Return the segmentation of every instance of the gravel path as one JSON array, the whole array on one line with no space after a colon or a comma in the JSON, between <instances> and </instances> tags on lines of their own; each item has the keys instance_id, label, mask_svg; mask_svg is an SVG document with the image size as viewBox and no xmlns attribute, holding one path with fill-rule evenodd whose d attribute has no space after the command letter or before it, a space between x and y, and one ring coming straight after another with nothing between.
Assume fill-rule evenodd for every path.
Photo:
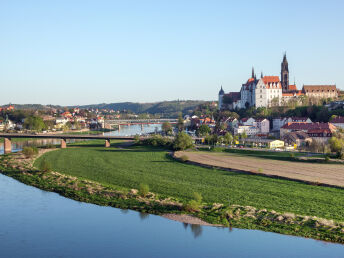
<instances>
[{"instance_id":1,"label":"gravel path","mask_svg":"<svg viewBox=\"0 0 344 258\"><path fill-rule=\"evenodd\" d=\"M191 161L202 164L226 168L240 170L257 173L262 173L268 175L279 176L294 179L320 183L344 187L344 165L340 164L325 164L287 161L273 160L255 157L251 157L228 153L217 153L195 152L184 152L180 151L175 153L176 158L186 154L190 162Z\"/></svg>"}]
</instances>

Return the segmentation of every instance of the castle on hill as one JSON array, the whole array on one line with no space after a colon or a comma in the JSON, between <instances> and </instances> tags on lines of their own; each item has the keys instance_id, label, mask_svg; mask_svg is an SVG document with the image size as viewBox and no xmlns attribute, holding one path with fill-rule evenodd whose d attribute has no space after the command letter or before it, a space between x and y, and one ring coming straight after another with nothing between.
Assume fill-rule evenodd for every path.
<instances>
[{"instance_id":1,"label":"castle on hill","mask_svg":"<svg viewBox=\"0 0 344 258\"><path fill-rule=\"evenodd\" d=\"M335 85L303 85L302 90L298 90L295 84L291 85L289 83L289 69L286 54L284 54L282 63L281 64L281 81L279 76L263 76L262 73L260 79L257 78L253 67L251 77L242 86L240 92L231 92L226 94L221 86L218 96L218 105L219 109L237 109L253 107L268 107L285 105L292 100L299 101L301 98L306 96L310 98L326 99L330 98L334 99L338 98L338 91Z\"/></svg>"}]
</instances>

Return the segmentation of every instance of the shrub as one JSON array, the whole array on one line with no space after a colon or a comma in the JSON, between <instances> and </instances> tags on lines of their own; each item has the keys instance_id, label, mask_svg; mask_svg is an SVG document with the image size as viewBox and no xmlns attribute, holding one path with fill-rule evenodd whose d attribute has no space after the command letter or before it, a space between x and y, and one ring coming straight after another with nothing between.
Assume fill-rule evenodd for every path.
<instances>
[{"instance_id":1,"label":"shrub","mask_svg":"<svg viewBox=\"0 0 344 258\"><path fill-rule=\"evenodd\" d=\"M200 204L202 201L202 197L200 193L196 192L194 192L193 195L194 200Z\"/></svg>"},{"instance_id":2,"label":"shrub","mask_svg":"<svg viewBox=\"0 0 344 258\"><path fill-rule=\"evenodd\" d=\"M326 155L325 158L325 162L329 162L330 159L329 156Z\"/></svg>"},{"instance_id":3,"label":"shrub","mask_svg":"<svg viewBox=\"0 0 344 258\"><path fill-rule=\"evenodd\" d=\"M199 211L199 203L197 201L193 200L189 201L186 205L185 203L184 209L189 212L194 212Z\"/></svg>"},{"instance_id":4,"label":"shrub","mask_svg":"<svg viewBox=\"0 0 344 258\"><path fill-rule=\"evenodd\" d=\"M26 158L30 158L37 154L38 154L38 149L35 147L24 147L23 150L24 151L22 151Z\"/></svg>"},{"instance_id":5,"label":"shrub","mask_svg":"<svg viewBox=\"0 0 344 258\"><path fill-rule=\"evenodd\" d=\"M52 166L51 165L49 161L48 163L48 161L44 159L41 163L40 165L40 169L41 171L47 173L45 172L50 172L52 170Z\"/></svg>"},{"instance_id":6,"label":"shrub","mask_svg":"<svg viewBox=\"0 0 344 258\"><path fill-rule=\"evenodd\" d=\"M160 135L154 135L141 141L139 142L144 145L148 145L156 147L165 147L170 148L172 145L172 141L171 139L167 137L163 137Z\"/></svg>"},{"instance_id":7,"label":"shrub","mask_svg":"<svg viewBox=\"0 0 344 258\"><path fill-rule=\"evenodd\" d=\"M51 144L47 144L45 147L48 149L52 149L57 147L55 145L50 143Z\"/></svg>"},{"instance_id":8,"label":"shrub","mask_svg":"<svg viewBox=\"0 0 344 258\"><path fill-rule=\"evenodd\" d=\"M139 194L140 196L145 197L148 195L149 191L149 186L146 184L141 183L139 187Z\"/></svg>"},{"instance_id":9,"label":"shrub","mask_svg":"<svg viewBox=\"0 0 344 258\"><path fill-rule=\"evenodd\" d=\"M135 135L134 138L134 143L136 144L140 144L140 139L139 135Z\"/></svg>"},{"instance_id":10,"label":"shrub","mask_svg":"<svg viewBox=\"0 0 344 258\"><path fill-rule=\"evenodd\" d=\"M200 193L194 192L193 195L193 200L191 200L186 204L184 205L184 209L189 212L195 212L200 210L200 206L202 201L202 197Z\"/></svg>"},{"instance_id":11,"label":"shrub","mask_svg":"<svg viewBox=\"0 0 344 258\"><path fill-rule=\"evenodd\" d=\"M187 155L182 155L180 158L181 161L184 162L188 161L189 159Z\"/></svg>"},{"instance_id":12,"label":"shrub","mask_svg":"<svg viewBox=\"0 0 344 258\"><path fill-rule=\"evenodd\" d=\"M180 132L176 137L173 144L173 148L176 150L183 150L188 149L193 147L193 141L191 137L187 134L183 132Z\"/></svg>"}]
</instances>

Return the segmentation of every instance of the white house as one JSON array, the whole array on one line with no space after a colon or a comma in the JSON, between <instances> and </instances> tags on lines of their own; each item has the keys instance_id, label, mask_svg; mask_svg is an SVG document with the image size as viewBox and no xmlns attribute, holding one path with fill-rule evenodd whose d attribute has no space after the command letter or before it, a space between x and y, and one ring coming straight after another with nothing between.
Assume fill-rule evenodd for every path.
<instances>
[{"instance_id":1,"label":"white house","mask_svg":"<svg viewBox=\"0 0 344 258\"><path fill-rule=\"evenodd\" d=\"M257 135L259 131L258 132L258 128L254 126L244 125L239 125L238 127L234 128L234 135L238 135L241 134L246 133L247 136L250 136Z\"/></svg>"},{"instance_id":2,"label":"white house","mask_svg":"<svg viewBox=\"0 0 344 258\"><path fill-rule=\"evenodd\" d=\"M257 127L259 133L266 134L268 134L270 131L270 122L269 120L264 118L265 119L256 119L256 120L253 124L253 126Z\"/></svg>"},{"instance_id":3,"label":"white house","mask_svg":"<svg viewBox=\"0 0 344 258\"><path fill-rule=\"evenodd\" d=\"M65 125L69 120L67 118L63 117L58 117L57 119L56 117L55 123L58 125Z\"/></svg>"},{"instance_id":4,"label":"white house","mask_svg":"<svg viewBox=\"0 0 344 258\"><path fill-rule=\"evenodd\" d=\"M265 76L259 80L256 86L255 91L254 98L255 96L255 107L269 107L275 105L279 106L281 104L282 98L282 88L281 83L278 76Z\"/></svg>"},{"instance_id":5,"label":"white house","mask_svg":"<svg viewBox=\"0 0 344 258\"><path fill-rule=\"evenodd\" d=\"M273 131L280 131L280 128L286 124L289 123L297 122L300 123L312 123L311 119L306 117L280 117L278 118L274 118L273 121Z\"/></svg>"},{"instance_id":6,"label":"white house","mask_svg":"<svg viewBox=\"0 0 344 258\"><path fill-rule=\"evenodd\" d=\"M241 123L245 126L253 126L256 121L254 118L250 117L251 118L245 118L241 119Z\"/></svg>"}]
</instances>

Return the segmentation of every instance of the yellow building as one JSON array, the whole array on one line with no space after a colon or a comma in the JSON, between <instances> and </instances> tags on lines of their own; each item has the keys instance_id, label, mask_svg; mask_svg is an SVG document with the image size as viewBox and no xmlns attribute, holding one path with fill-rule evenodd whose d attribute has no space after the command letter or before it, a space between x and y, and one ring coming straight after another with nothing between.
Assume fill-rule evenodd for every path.
<instances>
[{"instance_id":1,"label":"yellow building","mask_svg":"<svg viewBox=\"0 0 344 258\"><path fill-rule=\"evenodd\" d=\"M284 141L278 140L274 140L270 142L269 141L268 146L270 149L283 148L285 144Z\"/></svg>"},{"instance_id":2,"label":"yellow building","mask_svg":"<svg viewBox=\"0 0 344 258\"><path fill-rule=\"evenodd\" d=\"M265 147L270 148L268 149L284 148L285 144L284 141L278 140L269 139L253 138L247 138L249 139L245 139L245 142L253 144L254 146Z\"/></svg>"}]
</instances>

